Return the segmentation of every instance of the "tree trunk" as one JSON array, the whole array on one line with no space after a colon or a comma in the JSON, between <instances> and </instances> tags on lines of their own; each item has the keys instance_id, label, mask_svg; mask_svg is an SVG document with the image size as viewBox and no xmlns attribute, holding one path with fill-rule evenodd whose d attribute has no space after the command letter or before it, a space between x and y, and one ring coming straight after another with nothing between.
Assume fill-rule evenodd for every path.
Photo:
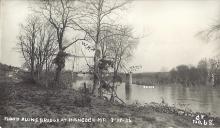
<instances>
[{"instance_id":1,"label":"tree trunk","mask_svg":"<svg viewBox=\"0 0 220 128\"><path fill-rule=\"evenodd\" d=\"M99 75L99 69L98 67L99 59L101 56L101 50L99 50L100 46L99 40L100 28L100 18L99 16L101 15L98 15L98 19L97 30L96 38L95 47L94 64L94 80L92 93L96 96L98 96L99 91L98 90L100 84Z\"/></svg>"},{"instance_id":2,"label":"tree trunk","mask_svg":"<svg viewBox=\"0 0 220 128\"><path fill-rule=\"evenodd\" d=\"M31 39L31 43L30 41L31 45L31 75L33 82L34 80L34 73L35 59L35 37L36 39L35 32L35 24L31 27L34 27L32 29L33 31Z\"/></svg>"},{"instance_id":3,"label":"tree trunk","mask_svg":"<svg viewBox=\"0 0 220 128\"><path fill-rule=\"evenodd\" d=\"M99 81L99 75L98 60L98 51L96 50L94 57L94 76L93 87L92 94L95 94L93 95L98 96Z\"/></svg>"},{"instance_id":4,"label":"tree trunk","mask_svg":"<svg viewBox=\"0 0 220 128\"><path fill-rule=\"evenodd\" d=\"M60 50L57 55L55 59L55 63L57 66L56 70L55 79L54 79L56 83L56 85L59 85L61 81L60 82L61 72L62 70L65 66L65 55L66 55L64 51Z\"/></svg>"},{"instance_id":5,"label":"tree trunk","mask_svg":"<svg viewBox=\"0 0 220 128\"><path fill-rule=\"evenodd\" d=\"M32 56L31 59L31 79L34 80L34 61Z\"/></svg>"},{"instance_id":6,"label":"tree trunk","mask_svg":"<svg viewBox=\"0 0 220 128\"><path fill-rule=\"evenodd\" d=\"M117 71L114 70L113 79L113 88L115 86L117 75Z\"/></svg>"},{"instance_id":7,"label":"tree trunk","mask_svg":"<svg viewBox=\"0 0 220 128\"><path fill-rule=\"evenodd\" d=\"M61 69L61 64L58 63L57 65L55 77L55 81L58 85L60 82L60 76L62 68Z\"/></svg>"},{"instance_id":8,"label":"tree trunk","mask_svg":"<svg viewBox=\"0 0 220 128\"><path fill-rule=\"evenodd\" d=\"M34 42L32 42L31 47L31 78L34 82L34 71L35 61L34 63L35 60L34 55L35 45L34 47Z\"/></svg>"}]
</instances>

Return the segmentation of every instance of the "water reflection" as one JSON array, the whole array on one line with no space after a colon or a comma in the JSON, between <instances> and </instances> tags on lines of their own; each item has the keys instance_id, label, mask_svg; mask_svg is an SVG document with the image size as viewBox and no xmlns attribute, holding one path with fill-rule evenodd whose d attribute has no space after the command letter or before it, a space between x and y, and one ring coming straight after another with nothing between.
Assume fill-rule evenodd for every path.
<instances>
[{"instance_id":1,"label":"water reflection","mask_svg":"<svg viewBox=\"0 0 220 128\"><path fill-rule=\"evenodd\" d=\"M206 86L189 87L175 86L155 86L155 88L143 88L143 86L137 85L131 85L124 83L121 84L121 85L117 87L117 93L119 97L129 104L135 102L136 100L141 103L143 104L145 103L156 102L160 103L162 98L170 105L174 105L177 107L181 108L185 108L179 104L186 104L188 108L195 112L204 112L209 113L209 112L214 115L220 117L220 88L214 88ZM76 88L83 87L83 83L86 82L87 86L88 87L92 87L92 81L90 80L83 81L81 80L82 81L77 81L73 84L73 88L78 89Z\"/></svg>"},{"instance_id":2,"label":"water reflection","mask_svg":"<svg viewBox=\"0 0 220 128\"><path fill-rule=\"evenodd\" d=\"M129 101L130 101L131 97L131 85L128 83L126 83L125 86L125 92L126 100Z\"/></svg>"}]
</instances>

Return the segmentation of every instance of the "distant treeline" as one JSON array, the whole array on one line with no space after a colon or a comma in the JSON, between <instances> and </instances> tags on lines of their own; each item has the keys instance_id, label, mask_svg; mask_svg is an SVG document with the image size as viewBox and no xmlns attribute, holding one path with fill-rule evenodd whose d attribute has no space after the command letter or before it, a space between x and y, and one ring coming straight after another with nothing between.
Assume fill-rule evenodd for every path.
<instances>
[{"instance_id":1,"label":"distant treeline","mask_svg":"<svg viewBox=\"0 0 220 128\"><path fill-rule=\"evenodd\" d=\"M208 70L206 68L190 66L186 65L180 65L170 71L170 78L172 79L170 79L172 83L180 83L180 84L189 86L190 85L205 85L207 82L208 74Z\"/></svg>"},{"instance_id":2,"label":"distant treeline","mask_svg":"<svg viewBox=\"0 0 220 128\"><path fill-rule=\"evenodd\" d=\"M200 60L197 65L198 66L188 65L179 65L167 72L165 72L137 73L133 74L133 83L136 84L144 85L161 84L180 84L188 86L199 85L215 84L215 85L220 83L217 83L219 74L220 74L219 63L220 65L220 60L216 58L206 59L207 58Z\"/></svg>"},{"instance_id":3,"label":"distant treeline","mask_svg":"<svg viewBox=\"0 0 220 128\"><path fill-rule=\"evenodd\" d=\"M215 85L219 84L218 79L220 69L219 68L220 60L217 58L212 58L208 59L204 58L205 59L200 60L197 65L195 68L195 66L185 65L180 65L170 71L171 82L179 83L185 85L205 85L210 84Z\"/></svg>"},{"instance_id":4,"label":"distant treeline","mask_svg":"<svg viewBox=\"0 0 220 128\"><path fill-rule=\"evenodd\" d=\"M168 72L148 72L144 73L137 73L133 74L133 84L144 85L162 84L169 84L171 82L170 73Z\"/></svg>"},{"instance_id":5,"label":"distant treeline","mask_svg":"<svg viewBox=\"0 0 220 128\"><path fill-rule=\"evenodd\" d=\"M206 84L208 75L207 70L201 69L200 69L196 67L185 65L180 65L178 66L170 71L171 72L161 72L143 73L133 74L133 83L135 84L142 85L146 85L163 84L180 84L188 86L193 85L204 84L202 85Z\"/></svg>"}]
</instances>

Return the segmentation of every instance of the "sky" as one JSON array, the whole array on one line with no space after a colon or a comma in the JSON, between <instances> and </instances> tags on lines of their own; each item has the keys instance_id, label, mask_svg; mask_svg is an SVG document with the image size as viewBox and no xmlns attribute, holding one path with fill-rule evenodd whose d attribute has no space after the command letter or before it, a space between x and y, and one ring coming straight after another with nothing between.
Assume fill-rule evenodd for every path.
<instances>
[{"instance_id":1,"label":"sky","mask_svg":"<svg viewBox=\"0 0 220 128\"><path fill-rule=\"evenodd\" d=\"M140 65L143 67L137 72L155 72L163 70L169 70L174 67L181 64L196 65L198 61L205 57L209 58L218 54L217 47L218 49L218 40L209 41L209 42L196 35L199 32L208 29L211 25L216 24L220 17L220 0L146 0L135 0L129 7L126 13L121 19L129 24L133 26L135 34L144 35L140 40L139 45L138 45L130 62L128 62L128 66L136 65ZM25 22L25 18L29 12L29 3L24 0L1 0L0 31L0 62L11 65L20 67L23 62L21 56L17 51L16 46L17 36L19 32L19 23Z\"/></svg>"}]
</instances>

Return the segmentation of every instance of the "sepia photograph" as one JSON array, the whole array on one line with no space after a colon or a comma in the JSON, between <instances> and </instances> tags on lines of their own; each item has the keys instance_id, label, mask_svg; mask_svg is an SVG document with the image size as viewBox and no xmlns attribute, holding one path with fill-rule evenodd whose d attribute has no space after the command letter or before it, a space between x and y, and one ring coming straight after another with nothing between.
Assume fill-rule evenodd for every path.
<instances>
[{"instance_id":1,"label":"sepia photograph","mask_svg":"<svg viewBox=\"0 0 220 128\"><path fill-rule=\"evenodd\" d=\"M220 0L0 0L0 128L220 128Z\"/></svg>"}]
</instances>

